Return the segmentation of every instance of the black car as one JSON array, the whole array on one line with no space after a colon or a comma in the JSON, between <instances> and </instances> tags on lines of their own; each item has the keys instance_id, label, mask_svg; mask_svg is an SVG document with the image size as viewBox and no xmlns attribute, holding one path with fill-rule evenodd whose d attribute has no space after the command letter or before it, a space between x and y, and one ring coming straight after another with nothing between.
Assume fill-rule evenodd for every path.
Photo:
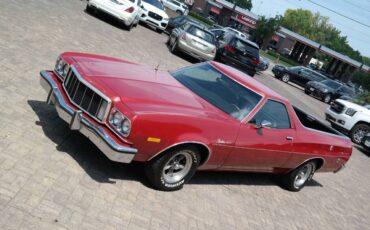
<instances>
[{"instance_id":1,"label":"black car","mask_svg":"<svg viewBox=\"0 0 370 230\"><path fill-rule=\"evenodd\" d=\"M257 67L259 64L259 46L253 42L241 37L234 33L227 33L222 37L218 36L218 48L216 54L216 60L239 69L245 72L252 77L255 75Z\"/></svg>"},{"instance_id":2,"label":"black car","mask_svg":"<svg viewBox=\"0 0 370 230\"><path fill-rule=\"evenodd\" d=\"M361 141L363 143L361 143L364 148L369 151L370 151L370 133L369 133L364 137L363 137Z\"/></svg>"},{"instance_id":3,"label":"black car","mask_svg":"<svg viewBox=\"0 0 370 230\"><path fill-rule=\"evenodd\" d=\"M305 87L307 82L312 81L321 81L329 79L325 76L315 71L308 68L302 66L288 67L289 68L279 65L275 65L272 70L273 74L274 73L275 77L280 79L284 82L288 82L290 81L299 85L303 87Z\"/></svg>"},{"instance_id":4,"label":"black car","mask_svg":"<svg viewBox=\"0 0 370 230\"><path fill-rule=\"evenodd\" d=\"M167 26L165 30L168 34L172 34L171 33L174 28L177 28L189 22L195 24L200 24L199 22L195 20L190 18L190 17L183 15L179 15L181 16L178 16L170 18Z\"/></svg>"},{"instance_id":5,"label":"black car","mask_svg":"<svg viewBox=\"0 0 370 230\"><path fill-rule=\"evenodd\" d=\"M326 103L330 103L334 98L335 100L334 96L339 88L343 86L343 84L339 82L332 80L325 80L320 82L316 81L311 81L306 84L305 89L305 93L311 95L320 99Z\"/></svg>"},{"instance_id":6,"label":"black car","mask_svg":"<svg viewBox=\"0 0 370 230\"><path fill-rule=\"evenodd\" d=\"M344 85L340 87L339 87L333 95L333 100L338 98L343 99L349 100L355 97L356 93L355 89L352 87L346 86L348 85Z\"/></svg>"}]
</instances>

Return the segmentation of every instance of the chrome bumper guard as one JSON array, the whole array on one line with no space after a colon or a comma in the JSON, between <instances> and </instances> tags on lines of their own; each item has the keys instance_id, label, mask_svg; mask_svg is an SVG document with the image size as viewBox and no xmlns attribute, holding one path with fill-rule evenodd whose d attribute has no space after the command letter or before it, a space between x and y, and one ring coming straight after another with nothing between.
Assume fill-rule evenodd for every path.
<instances>
[{"instance_id":1,"label":"chrome bumper guard","mask_svg":"<svg viewBox=\"0 0 370 230\"><path fill-rule=\"evenodd\" d=\"M63 120L68 123L71 130L77 130L85 136L91 141L111 160L116 162L129 163L133 160L137 152L137 149L121 145L114 140L101 128L82 116L82 110L75 110L67 104L58 87L57 84L51 76L48 71L40 71L40 84L45 90L48 94L46 102L51 105L54 105L59 116Z\"/></svg>"}]
</instances>

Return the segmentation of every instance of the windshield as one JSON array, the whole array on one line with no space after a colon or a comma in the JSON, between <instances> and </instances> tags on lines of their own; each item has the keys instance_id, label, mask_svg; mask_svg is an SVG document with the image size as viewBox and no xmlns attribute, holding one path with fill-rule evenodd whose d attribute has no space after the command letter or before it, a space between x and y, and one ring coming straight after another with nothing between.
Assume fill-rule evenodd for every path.
<instances>
[{"instance_id":1,"label":"windshield","mask_svg":"<svg viewBox=\"0 0 370 230\"><path fill-rule=\"evenodd\" d=\"M161 1L155 0L143 0L143 1L156 7L162 10L164 10L164 9L161 3L159 2Z\"/></svg>"},{"instance_id":2,"label":"windshield","mask_svg":"<svg viewBox=\"0 0 370 230\"><path fill-rule=\"evenodd\" d=\"M342 86L341 84L335 81L329 80L325 80L321 82L323 83L323 84L333 89L336 89L340 87L341 86Z\"/></svg>"},{"instance_id":3,"label":"windshield","mask_svg":"<svg viewBox=\"0 0 370 230\"><path fill-rule=\"evenodd\" d=\"M208 42L208 43L215 44L215 40L213 34L212 34L201 29L195 26L191 26L187 31L187 33L188 33L195 36L200 38Z\"/></svg>"},{"instance_id":4,"label":"windshield","mask_svg":"<svg viewBox=\"0 0 370 230\"><path fill-rule=\"evenodd\" d=\"M239 120L240 121L244 119L258 103L262 98L260 95L245 87L225 75L209 64L205 63L199 65L183 68L170 73L173 77L186 87L205 100L227 114Z\"/></svg>"},{"instance_id":5,"label":"windshield","mask_svg":"<svg viewBox=\"0 0 370 230\"><path fill-rule=\"evenodd\" d=\"M252 56L258 58L259 60L259 50L255 47L235 37L235 39L233 40L231 45L235 47L237 49L243 52L245 52Z\"/></svg>"}]
</instances>

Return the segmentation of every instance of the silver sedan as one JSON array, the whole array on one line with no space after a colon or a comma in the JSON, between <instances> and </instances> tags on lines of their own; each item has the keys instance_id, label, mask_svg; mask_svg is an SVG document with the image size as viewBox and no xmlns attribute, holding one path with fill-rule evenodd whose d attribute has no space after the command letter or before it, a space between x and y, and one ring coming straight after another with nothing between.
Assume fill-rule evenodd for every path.
<instances>
[{"instance_id":1,"label":"silver sedan","mask_svg":"<svg viewBox=\"0 0 370 230\"><path fill-rule=\"evenodd\" d=\"M204 27L192 23L188 23L174 29L169 37L167 44L168 44L172 53L180 51L196 58L202 61L214 60L216 52L216 40L213 34Z\"/></svg>"}]
</instances>

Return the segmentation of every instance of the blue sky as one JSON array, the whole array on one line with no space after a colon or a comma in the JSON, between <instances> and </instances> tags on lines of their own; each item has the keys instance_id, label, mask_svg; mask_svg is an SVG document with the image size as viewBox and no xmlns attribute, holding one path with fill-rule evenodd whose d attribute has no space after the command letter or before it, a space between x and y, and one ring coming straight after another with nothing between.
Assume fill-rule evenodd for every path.
<instances>
[{"instance_id":1,"label":"blue sky","mask_svg":"<svg viewBox=\"0 0 370 230\"><path fill-rule=\"evenodd\" d=\"M264 15L268 17L272 17L278 14L283 15L286 9L296 9L301 8L310 10L314 12L320 12L321 15L329 17L331 23L342 32L342 35L346 36L349 43L355 50L359 50L362 55L370 57L370 28L366 26L359 24L312 3L313 2L317 3L363 23L370 26L370 0L309 0L252 0L253 5L252 12L260 15Z\"/></svg>"}]
</instances>

